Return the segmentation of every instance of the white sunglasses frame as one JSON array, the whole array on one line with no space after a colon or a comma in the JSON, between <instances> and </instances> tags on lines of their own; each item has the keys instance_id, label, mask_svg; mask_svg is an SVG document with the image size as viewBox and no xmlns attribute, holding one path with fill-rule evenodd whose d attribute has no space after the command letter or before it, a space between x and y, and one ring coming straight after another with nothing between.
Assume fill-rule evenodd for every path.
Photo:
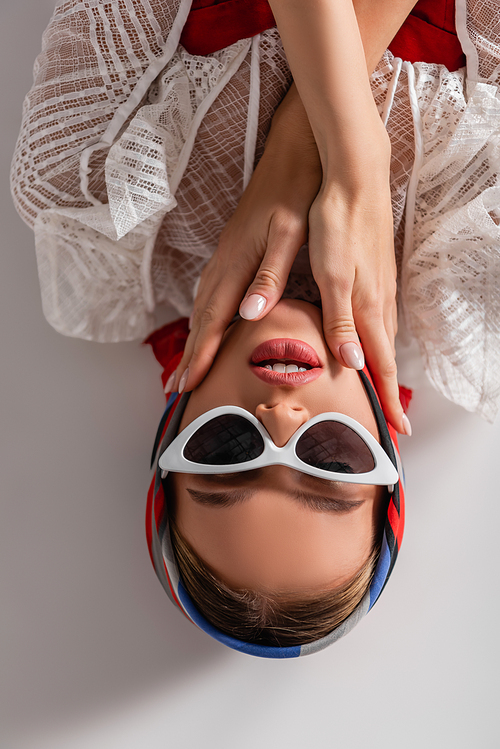
<instances>
[{"instance_id":1,"label":"white sunglasses frame","mask_svg":"<svg viewBox=\"0 0 500 749\"><path fill-rule=\"evenodd\" d=\"M397 469L381 445L365 427L349 416L334 412L323 413L315 416L300 426L284 447L277 447L261 422L252 414L241 407L227 405L215 408L199 416L192 422L172 441L159 458L158 464L164 478L169 471L181 473L198 474L213 474L236 473L274 465L283 465L309 475L345 483L377 485L392 487L398 482L399 477ZM195 463L184 457L183 453L187 443L194 433L202 426L217 417L226 414L240 415L256 427L264 440L264 449L261 455L252 460L236 464L214 465ZM315 424L324 421L334 421L350 427L366 444L372 454L375 464L371 471L358 474L337 473L307 465L296 456L295 447L302 434Z\"/></svg>"}]
</instances>

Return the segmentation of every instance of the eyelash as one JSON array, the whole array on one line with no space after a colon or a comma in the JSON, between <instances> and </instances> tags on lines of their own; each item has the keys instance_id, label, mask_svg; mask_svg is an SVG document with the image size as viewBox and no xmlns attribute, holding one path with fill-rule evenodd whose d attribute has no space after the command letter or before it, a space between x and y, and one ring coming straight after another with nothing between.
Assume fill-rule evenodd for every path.
<instances>
[{"instance_id":1,"label":"eyelash","mask_svg":"<svg viewBox=\"0 0 500 749\"><path fill-rule=\"evenodd\" d=\"M205 498L203 492L197 492L193 490L188 490L190 494L197 502L208 506L223 507L228 507L237 504L239 500L230 498L223 494L210 493L210 496Z\"/></svg>"},{"instance_id":2,"label":"eyelash","mask_svg":"<svg viewBox=\"0 0 500 749\"><path fill-rule=\"evenodd\" d=\"M301 501L305 503L309 507L314 510L323 511L337 512L340 514L346 514L352 509L356 508L362 503L355 502L349 503L349 507L342 503L338 503L335 499L327 500L320 498L314 499L309 496L302 496Z\"/></svg>"}]
</instances>

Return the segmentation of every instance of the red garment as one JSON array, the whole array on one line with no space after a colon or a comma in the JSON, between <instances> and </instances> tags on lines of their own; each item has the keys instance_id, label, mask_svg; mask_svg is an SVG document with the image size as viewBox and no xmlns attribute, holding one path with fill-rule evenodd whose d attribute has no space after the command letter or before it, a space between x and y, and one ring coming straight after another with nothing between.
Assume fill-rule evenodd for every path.
<instances>
[{"instance_id":1,"label":"red garment","mask_svg":"<svg viewBox=\"0 0 500 749\"><path fill-rule=\"evenodd\" d=\"M207 55L230 45L241 39L253 36L276 25L271 9L266 0L193 0L192 7L182 33L180 42L190 54ZM443 64L452 72L465 65L465 58L455 30L455 0L419 0L388 48L394 55L410 62L420 61Z\"/></svg>"},{"instance_id":2,"label":"red garment","mask_svg":"<svg viewBox=\"0 0 500 749\"><path fill-rule=\"evenodd\" d=\"M182 357L189 331L187 318L181 318L153 332L144 342L152 347L155 357L163 368L163 372L161 376L163 386L164 388L171 373L175 371Z\"/></svg>"},{"instance_id":3,"label":"red garment","mask_svg":"<svg viewBox=\"0 0 500 749\"><path fill-rule=\"evenodd\" d=\"M390 51L396 56L411 62L425 62L443 64L452 72L466 65L466 59L457 35L455 23L455 0L420 0L418 2L389 46Z\"/></svg>"},{"instance_id":4,"label":"red garment","mask_svg":"<svg viewBox=\"0 0 500 749\"><path fill-rule=\"evenodd\" d=\"M251 37L265 30L276 26L275 20L267 0L194 0L180 39L180 42L190 54L205 55L224 48L239 40Z\"/></svg>"}]
</instances>

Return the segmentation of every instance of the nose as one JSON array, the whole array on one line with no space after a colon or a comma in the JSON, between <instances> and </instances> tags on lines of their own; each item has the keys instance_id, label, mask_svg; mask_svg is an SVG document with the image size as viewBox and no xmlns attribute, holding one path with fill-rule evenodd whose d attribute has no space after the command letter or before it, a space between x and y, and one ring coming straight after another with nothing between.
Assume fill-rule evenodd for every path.
<instances>
[{"instance_id":1,"label":"nose","mask_svg":"<svg viewBox=\"0 0 500 749\"><path fill-rule=\"evenodd\" d=\"M291 405L281 402L274 405L260 404L257 407L255 413L256 417L263 425L268 432L276 446L281 447L285 445L300 426L310 418L309 412L305 408Z\"/></svg>"}]
</instances>

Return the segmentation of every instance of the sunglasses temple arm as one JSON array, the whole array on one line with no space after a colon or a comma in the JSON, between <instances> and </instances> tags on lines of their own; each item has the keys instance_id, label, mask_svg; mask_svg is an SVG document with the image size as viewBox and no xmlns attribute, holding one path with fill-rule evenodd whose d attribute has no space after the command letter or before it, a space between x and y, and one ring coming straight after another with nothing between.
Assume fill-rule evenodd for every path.
<instances>
[{"instance_id":1,"label":"sunglasses temple arm","mask_svg":"<svg viewBox=\"0 0 500 749\"><path fill-rule=\"evenodd\" d=\"M177 393L172 393L169 398L168 402L159 424L156 435L151 457L150 468L152 468L154 464L160 443L164 428L173 405L177 397Z\"/></svg>"}]
</instances>

